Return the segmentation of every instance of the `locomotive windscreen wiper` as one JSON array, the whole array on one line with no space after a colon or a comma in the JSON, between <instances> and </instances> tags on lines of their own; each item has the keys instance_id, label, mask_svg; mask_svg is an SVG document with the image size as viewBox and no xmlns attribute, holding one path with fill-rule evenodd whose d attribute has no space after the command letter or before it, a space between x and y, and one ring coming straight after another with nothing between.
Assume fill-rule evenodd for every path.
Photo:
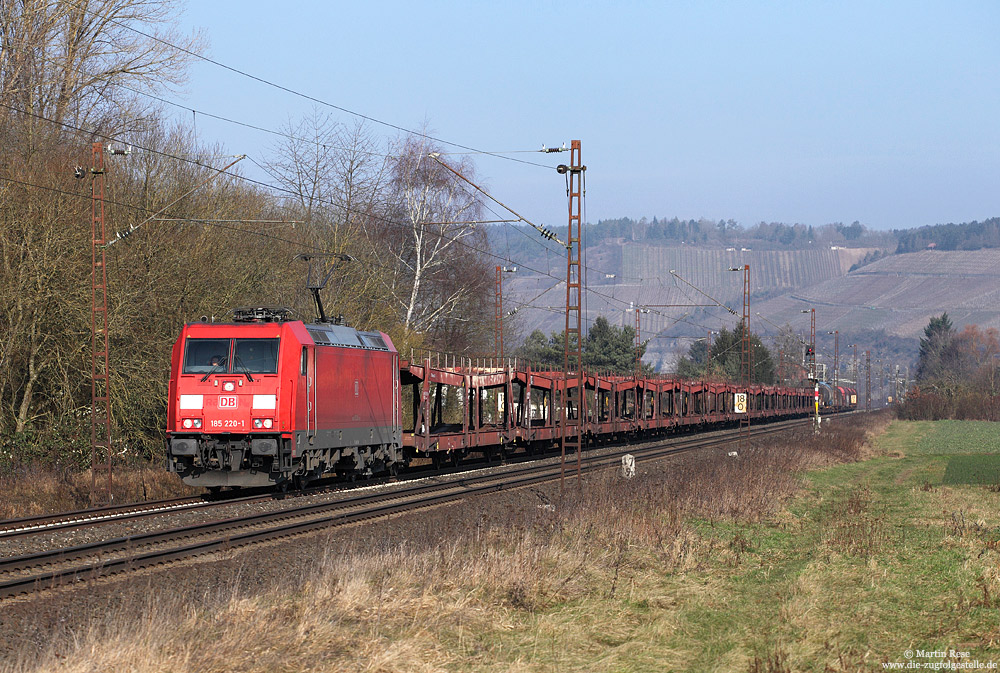
<instances>
[{"instance_id":1,"label":"locomotive windscreen wiper","mask_svg":"<svg viewBox=\"0 0 1000 673\"><path fill-rule=\"evenodd\" d=\"M236 367L241 368L246 376L249 382L254 382L254 380L250 373L250 370L243 363L239 355L236 355L235 360Z\"/></svg>"},{"instance_id":2,"label":"locomotive windscreen wiper","mask_svg":"<svg viewBox=\"0 0 1000 673\"><path fill-rule=\"evenodd\" d=\"M205 382L208 378L220 368L225 366L227 362L227 358L223 357L220 361L214 363L211 369L201 378L201 382Z\"/></svg>"}]
</instances>

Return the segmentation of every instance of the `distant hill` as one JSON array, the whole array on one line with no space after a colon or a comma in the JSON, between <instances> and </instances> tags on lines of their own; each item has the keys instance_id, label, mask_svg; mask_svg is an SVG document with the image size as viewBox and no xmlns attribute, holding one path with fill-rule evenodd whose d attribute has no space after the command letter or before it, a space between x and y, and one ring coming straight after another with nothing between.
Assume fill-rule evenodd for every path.
<instances>
[{"instance_id":1,"label":"distant hill","mask_svg":"<svg viewBox=\"0 0 1000 673\"><path fill-rule=\"evenodd\" d=\"M974 223L889 232L871 232L861 226L826 225L806 232L816 238L802 239L803 227L760 223L747 230L724 223L670 221L624 219L587 226L584 260L589 291L583 302L586 322L606 315L613 324L634 324L635 316L629 305L651 307L649 313L640 314L642 338L652 338L645 360L667 371L694 339L723 324L730 328L736 319L723 308L704 305L719 302L739 311L742 300L742 281L728 268L751 264L752 327L764 335L777 332L775 325L790 325L794 331L808 333L809 321L802 309L817 309L817 348L821 359L832 358L833 338L826 333L837 329L845 357L851 342L897 364L915 361L918 339L931 317L947 312L958 329L967 324L1000 328L1000 218ZM505 309L520 307L508 343L537 329L549 333L563 330L565 295L565 250L553 244L539 245L536 234L511 236L509 230L494 248L527 267L504 281ZM671 232L708 240L709 244L660 240L651 231ZM797 232L789 244L781 243L790 229Z\"/></svg>"},{"instance_id":2,"label":"distant hill","mask_svg":"<svg viewBox=\"0 0 1000 673\"><path fill-rule=\"evenodd\" d=\"M950 251L930 250L889 256L842 277L831 279L809 287L804 287L760 304L762 311L778 321L789 320L804 306L815 306L824 326L844 326L856 330L883 330L890 335L907 338L918 338L931 317L946 311L958 329L967 324L1000 328L1000 249L985 249L974 251Z\"/></svg>"},{"instance_id":3,"label":"distant hill","mask_svg":"<svg viewBox=\"0 0 1000 673\"><path fill-rule=\"evenodd\" d=\"M776 293L810 286L845 275L852 266L873 250L868 248L847 248L833 246L822 249L757 251L734 247L707 249L686 246L674 247L656 247L638 244L624 244L622 248L622 281L636 283L669 275L669 270L674 270L686 280L702 289L718 290L727 295L732 293L736 284L730 268L750 264L753 294L757 296L770 296Z\"/></svg>"}]
</instances>

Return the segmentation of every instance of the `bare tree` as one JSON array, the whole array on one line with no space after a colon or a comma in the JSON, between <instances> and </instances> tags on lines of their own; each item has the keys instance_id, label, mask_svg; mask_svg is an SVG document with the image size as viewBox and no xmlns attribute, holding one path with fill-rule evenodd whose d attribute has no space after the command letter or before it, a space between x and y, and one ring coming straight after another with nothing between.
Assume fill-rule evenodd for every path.
<instances>
[{"instance_id":1,"label":"bare tree","mask_svg":"<svg viewBox=\"0 0 1000 673\"><path fill-rule=\"evenodd\" d=\"M181 36L174 26L180 3L176 0L0 0L0 90L3 104L59 122L81 125L125 124L137 116L138 107L135 93L180 86L185 82L187 67L192 57L203 49L205 40L199 35ZM38 120L29 123L37 127Z\"/></svg>"},{"instance_id":2,"label":"bare tree","mask_svg":"<svg viewBox=\"0 0 1000 673\"><path fill-rule=\"evenodd\" d=\"M72 428L84 415L90 371L85 353L89 328L89 258L80 253L90 246L88 181L74 181L71 167L88 164L90 139L72 127L101 134L160 124L151 105L142 103L137 93L182 85L189 60L203 47L200 36L183 37L174 29L179 2L152 0L0 0L0 155L6 167L17 167L16 183L5 170L0 203L0 347L0 435L38 431L41 444L53 445L54 429L62 425Z\"/></svg>"},{"instance_id":3,"label":"bare tree","mask_svg":"<svg viewBox=\"0 0 1000 673\"><path fill-rule=\"evenodd\" d=\"M480 219L483 206L478 195L463 184L453 173L429 156L437 150L421 138L410 137L402 142L391 169L391 209L384 230L388 250L398 264L398 271L393 278L392 293L403 315L403 326L409 330L428 331L438 321L449 316L454 317L456 309L481 289L481 285L464 283L461 279L475 251L487 248L485 232L475 222ZM470 179L476 178L471 163L463 160L455 169Z\"/></svg>"},{"instance_id":4,"label":"bare tree","mask_svg":"<svg viewBox=\"0 0 1000 673\"><path fill-rule=\"evenodd\" d=\"M337 123L328 115L315 110L300 121L288 123L283 130L284 138L269 151L268 159L260 162L279 188L278 196L283 217L305 223L299 227L306 250L350 254L356 261L337 270L326 291L333 296L328 306L345 315L356 326L389 329L398 322L392 316L390 299L385 296L385 267L367 244L363 232L379 219L385 197L387 166L385 153L374 151L375 142L364 125L360 123L350 127Z\"/></svg>"}]
</instances>

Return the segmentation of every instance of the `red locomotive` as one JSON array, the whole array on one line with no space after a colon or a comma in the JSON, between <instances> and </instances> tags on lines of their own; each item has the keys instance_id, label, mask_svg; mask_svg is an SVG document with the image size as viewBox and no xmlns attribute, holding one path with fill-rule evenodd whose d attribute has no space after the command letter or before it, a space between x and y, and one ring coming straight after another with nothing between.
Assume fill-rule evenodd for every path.
<instances>
[{"instance_id":1,"label":"red locomotive","mask_svg":"<svg viewBox=\"0 0 1000 673\"><path fill-rule=\"evenodd\" d=\"M185 326L173 348L169 389L167 440L168 467L189 484L216 489L226 486L251 486L303 482L326 472L369 473L394 469L402 460L398 356L390 338L382 332L363 332L339 324L323 323L310 325L289 320L287 309L237 309L233 323L193 323Z\"/></svg>"},{"instance_id":2,"label":"red locomotive","mask_svg":"<svg viewBox=\"0 0 1000 673\"><path fill-rule=\"evenodd\" d=\"M502 455L514 450L548 449L559 443L565 415L566 435L588 445L691 428L732 425L749 416L755 422L806 415L814 410L813 388L752 385L748 391L732 383L688 381L662 376L636 377L586 372L582 379L515 360L426 357L401 361L389 337L379 331L361 331L327 320L318 301L320 319L315 325L289 320L287 309L241 309L230 324L201 322L185 326L173 349L168 409L167 466L189 484L218 489L226 486L299 485L328 472L361 476L394 471L417 457L432 459L435 464L458 461L469 454ZM856 406L856 393L850 388L830 396L824 405L830 411Z\"/></svg>"}]
</instances>

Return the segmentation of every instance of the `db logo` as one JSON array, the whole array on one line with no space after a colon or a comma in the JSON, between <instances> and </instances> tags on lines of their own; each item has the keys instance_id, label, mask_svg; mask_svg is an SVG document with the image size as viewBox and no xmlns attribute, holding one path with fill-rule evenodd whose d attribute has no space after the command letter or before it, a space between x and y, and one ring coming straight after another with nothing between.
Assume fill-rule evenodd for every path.
<instances>
[{"instance_id":1,"label":"db logo","mask_svg":"<svg viewBox=\"0 0 1000 673\"><path fill-rule=\"evenodd\" d=\"M230 396L220 396L218 405L220 409L233 409L237 408L238 404L238 397L234 395Z\"/></svg>"}]
</instances>

